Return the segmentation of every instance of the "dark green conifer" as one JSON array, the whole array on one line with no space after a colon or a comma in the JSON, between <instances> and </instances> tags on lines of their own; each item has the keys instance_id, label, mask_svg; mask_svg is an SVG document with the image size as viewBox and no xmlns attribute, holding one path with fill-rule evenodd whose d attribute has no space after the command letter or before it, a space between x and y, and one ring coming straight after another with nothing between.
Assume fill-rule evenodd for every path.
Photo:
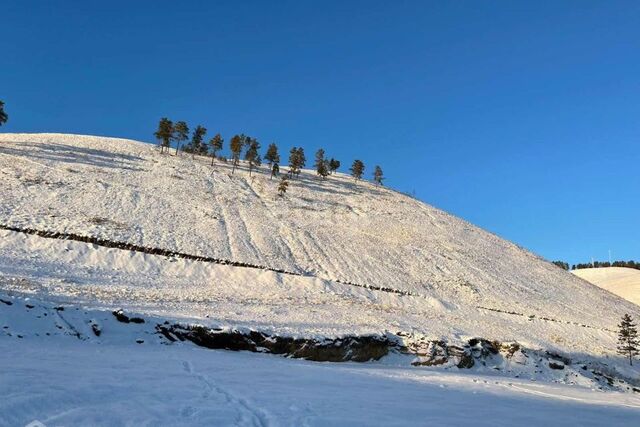
<instances>
[{"instance_id":1,"label":"dark green conifer","mask_svg":"<svg viewBox=\"0 0 640 427\"><path fill-rule=\"evenodd\" d=\"M636 355L640 354L640 343L638 339L638 334L636 325L629 314L625 314L622 318L620 325L619 323L618 344L617 349L618 353L626 357L628 357L630 365L632 365L633 359Z\"/></svg>"},{"instance_id":2,"label":"dark green conifer","mask_svg":"<svg viewBox=\"0 0 640 427\"><path fill-rule=\"evenodd\" d=\"M189 130L187 123L184 121L179 121L174 125L175 140L177 141L176 150L176 155L178 155L179 150L181 143L188 140Z\"/></svg>"},{"instance_id":3,"label":"dark green conifer","mask_svg":"<svg viewBox=\"0 0 640 427\"><path fill-rule=\"evenodd\" d=\"M158 126L158 130L154 134L160 143L161 147L161 155L166 147L167 151L172 141L174 138L174 130L172 121L165 117L160 119Z\"/></svg>"},{"instance_id":4,"label":"dark green conifer","mask_svg":"<svg viewBox=\"0 0 640 427\"><path fill-rule=\"evenodd\" d=\"M239 135L234 135L230 141L230 148L232 155L233 166L232 169L232 174L235 173L235 169L238 165L240 156L243 146L243 138Z\"/></svg>"},{"instance_id":5,"label":"dark green conifer","mask_svg":"<svg viewBox=\"0 0 640 427\"><path fill-rule=\"evenodd\" d=\"M4 107L5 103L4 102L0 100L0 126L8 121L8 114L4 111Z\"/></svg>"},{"instance_id":6,"label":"dark green conifer","mask_svg":"<svg viewBox=\"0 0 640 427\"><path fill-rule=\"evenodd\" d=\"M289 183L286 175L282 175L281 181L280 182L278 186L278 193L280 197L284 197L285 194L288 188Z\"/></svg>"},{"instance_id":7,"label":"dark green conifer","mask_svg":"<svg viewBox=\"0 0 640 427\"><path fill-rule=\"evenodd\" d=\"M351 174L354 178L356 181L360 180L364 172L365 167L363 162L360 160L354 160L354 161L351 168L350 167Z\"/></svg>"},{"instance_id":8,"label":"dark green conifer","mask_svg":"<svg viewBox=\"0 0 640 427\"><path fill-rule=\"evenodd\" d=\"M373 177L374 182L378 185L382 185L382 181L386 178L383 177L383 172L380 166L376 165L374 170Z\"/></svg>"},{"instance_id":9,"label":"dark green conifer","mask_svg":"<svg viewBox=\"0 0 640 427\"><path fill-rule=\"evenodd\" d=\"M193 157L197 154L203 154L207 149L203 142L203 138L207 131L208 130L199 124L194 130L190 146L191 152Z\"/></svg>"},{"instance_id":10,"label":"dark green conifer","mask_svg":"<svg viewBox=\"0 0 640 427\"><path fill-rule=\"evenodd\" d=\"M245 155L245 159L249 164L249 176L251 176L252 170L256 167L261 166L261 158L259 154L260 144L256 138L249 138L249 145L247 151Z\"/></svg>"},{"instance_id":11,"label":"dark green conifer","mask_svg":"<svg viewBox=\"0 0 640 427\"><path fill-rule=\"evenodd\" d=\"M213 166L214 161L216 157L216 153L221 150L222 150L224 141L220 134L218 132L209 142L209 144L211 148L212 156L212 161L211 165Z\"/></svg>"},{"instance_id":12,"label":"dark green conifer","mask_svg":"<svg viewBox=\"0 0 640 427\"><path fill-rule=\"evenodd\" d=\"M331 158L328 163L329 172L332 174L337 171L337 170L340 166L340 161L337 160L333 158Z\"/></svg>"}]
</instances>

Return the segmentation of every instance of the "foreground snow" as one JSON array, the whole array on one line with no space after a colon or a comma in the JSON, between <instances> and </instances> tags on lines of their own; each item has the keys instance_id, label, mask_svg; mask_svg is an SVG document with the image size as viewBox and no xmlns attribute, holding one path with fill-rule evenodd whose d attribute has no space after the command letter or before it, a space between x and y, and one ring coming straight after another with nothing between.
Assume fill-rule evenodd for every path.
<instances>
[{"instance_id":1,"label":"foreground snow","mask_svg":"<svg viewBox=\"0 0 640 427\"><path fill-rule=\"evenodd\" d=\"M362 364L338 364L309 362L256 354L206 350L185 346L169 346L161 349L151 345L95 345L71 341L9 340L0 338L0 351L4 361L0 366L1 397L0 402L0 425L24 425L36 419L49 426L68 425L155 425L319 426L332 425L452 425L497 426L532 425L635 426L640 418L640 399L635 395L599 392L590 389L491 376L400 367L382 363Z\"/></svg>"},{"instance_id":2,"label":"foreground snow","mask_svg":"<svg viewBox=\"0 0 640 427\"><path fill-rule=\"evenodd\" d=\"M640 306L640 270L622 267L606 267L604 268L594 268L573 270L572 273L581 278L588 281L593 284L636 304Z\"/></svg>"}]
</instances>

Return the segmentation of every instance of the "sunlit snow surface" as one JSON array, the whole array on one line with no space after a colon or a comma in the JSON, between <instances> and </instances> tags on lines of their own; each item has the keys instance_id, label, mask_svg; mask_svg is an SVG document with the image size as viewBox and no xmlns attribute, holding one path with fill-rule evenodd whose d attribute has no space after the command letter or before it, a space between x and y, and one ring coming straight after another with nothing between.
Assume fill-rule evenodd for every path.
<instances>
[{"instance_id":1,"label":"sunlit snow surface","mask_svg":"<svg viewBox=\"0 0 640 427\"><path fill-rule=\"evenodd\" d=\"M622 267L604 267L602 268L590 268L573 270L572 273L581 278L588 281L593 284L636 304L640 306L640 270Z\"/></svg>"},{"instance_id":2,"label":"sunlit snow surface","mask_svg":"<svg viewBox=\"0 0 640 427\"><path fill-rule=\"evenodd\" d=\"M0 224L87 235L304 273L300 276L178 260L0 231L0 287L18 292L24 283L29 291L102 306L125 306L149 313L244 325L302 335L337 335L354 332L401 331L454 340L476 336L583 354L609 354L616 343L614 330L622 311L640 316L640 308L596 287L483 230L407 196L339 174L322 181L308 170L292 183L285 199L277 197L276 182L263 170L250 177L242 164L233 176L229 165L218 162L212 167L209 159L159 154L156 146L123 139L55 134L0 134L0 165L2 174ZM411 291L416 296L402 296L340 284L336 280Z\"/></svg>"},{"instance_id":3,"label":"sunlit snow surface","mask_svg":"<svg viewBox=\"0 0 640 427\"><path fill-rule=\"evenodd\" d=\"M133 344L129 346L87 344L71 341L11 341L0 338L0 352L4 361L0 366L0 425L21 426L37 419L49 426L93 425L112 426L230 425L249 426L322 426L333 425L356 426L392 425L489 426L616 426L620 425L637 426L640 419L640 399L633 395L610 392L604 393L584 388L469 373L419 369L387 363L339 364L310 362L242 352L214 351L182 346L158 347Z\"/></svg>"},{"instance_id":4,"label":"sunlit snow surface","mask_svg":"<svg viewBox=\"0 0 640 427\"><path fill-rule=\"evenodd\" d=\"M250 179L244 165L232 176L230 166L201 158L161 156L155 147L130 140L68 135L0 134L0 225L79 234L287 270L299 275L164 257L0 230L0 296L28 298L107 312L118 308L158 318L216 326L246 327L277 334L307 337L390 332L455 342L474 337L519 342L528 347L555 350L576 358L594 358L611 364L629 379L639 375L615 354L615 328L622 311L640 317L640 308L592 285L487 232L400 193L336 174L323 183L309 170L293 181L285 198L276 197L276 185L263 170ZM155 336L137 345L135 331L118 340L105 331L105 339L86 342L67 336L46 336L39 317L22 317L16 306L0 305L0 354L0 425L23 425L37 419L48 425L435 425L564 425L640 425L638 394L599 391L590 384L552 384L553 378L509 378L498 373L410 367L411 357L395 355L367 364L324 364L253 354L203 350L185 345L162 345ZM338 281L410 291L410 296L351 286Z\"/></svg>"}]
</instances>

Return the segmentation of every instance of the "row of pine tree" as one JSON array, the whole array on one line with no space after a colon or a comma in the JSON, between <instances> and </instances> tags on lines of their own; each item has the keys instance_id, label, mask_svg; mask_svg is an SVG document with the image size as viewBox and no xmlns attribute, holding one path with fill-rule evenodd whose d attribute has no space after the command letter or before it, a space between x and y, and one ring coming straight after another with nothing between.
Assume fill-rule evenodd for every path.
<instances>
[{"instance_id":1,"label":"row of pine tree","mask_svg":"<svg viewBox=\"0 0 640 427\"><path fill-rule=\"evenodd\" d=\"M174 141L176 156L181 151L189 153L194 157L198 155L211 156L212 166L216 158L227 163L227 158L216 155L223 150L224 139L218 132L206 143L204 138L208 130L200 125L196 126L189 139L189 128L186 122L182 121L174 122L167 118L162 118L154 135L160 143L161 153L168 153ZM261 145L257 139L243 134L236 134L229 141L229 148L231 153L232 171L234 174L244 150L244 159L248 165L250 177L255 169L262 165L262 158L260 154ZM303 147L293 147L289 153L287 174L282 174L282 178L278 188L278 194L284 195L288 187L288 180L299 176L301 169L306 166L306 159ZM326 156L324 149L319 149L315 155L314 170L323 180L338 170L341 165L340 161ZM271 178L279 176L281 160L277 145L272 142L268 147L264 157L269 169ZM350 169L351 176L357 181L363 178L365 166L361 160L355 159ZM382 168L376 164L373 173L373 181L378 185L382 185L384 178Z\"/></svg>"},{"instance_id":2,"label":"row of pine tree","mask_svg":"<svg viewBox=\"0 0 640 427\"><path fill-rule=\"evenodd\" d=\"M608 262L610 261L595 261L587 263L582 263L574 264L570 266L567 262L561 261L553 261L553 264L565 270L572 270L594 268L617 267L624 267L629 268L636 269L640 270L640 263L632 260L627 261L623 261L617 260L619 261Z\"/></svg>"}]
</instances>

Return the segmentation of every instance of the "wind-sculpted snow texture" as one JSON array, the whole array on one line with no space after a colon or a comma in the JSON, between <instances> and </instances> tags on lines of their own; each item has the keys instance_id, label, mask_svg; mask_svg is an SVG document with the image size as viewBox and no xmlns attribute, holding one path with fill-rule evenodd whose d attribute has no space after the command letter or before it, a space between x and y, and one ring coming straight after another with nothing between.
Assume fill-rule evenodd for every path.
<instances>
[{"instance_id":1,"label":"wind-sculpted snow texture","mask_svg":"<svg viewBox=\"0 0 640 427\"><path fill-rule=\"evenodd\" d=\"M99 239L292 272L300 276L139 253L85 243L60 241L9 231L0 231L0 287L13 292L42 292L57 298L75 299L105 306L116 304L145 312L259 327L297 335L334 335L392 330L452 339L476 336L593 354L611 353L615 340L614 329L622 310L640 316L639 308L566 272L515 245L406 195L338 174L322 181L308 170L293 180L285 198L277 197L276 184L264 170L250 178L243 165L232 175L230 165L218 162L211 168L210 159L160 154L155 146L125 139L55 134L0 134L1 189L0 224L9 227L90 236ZM405 295L356 287L338 281L409 292Z\"/></svg>"}]
</instances>

